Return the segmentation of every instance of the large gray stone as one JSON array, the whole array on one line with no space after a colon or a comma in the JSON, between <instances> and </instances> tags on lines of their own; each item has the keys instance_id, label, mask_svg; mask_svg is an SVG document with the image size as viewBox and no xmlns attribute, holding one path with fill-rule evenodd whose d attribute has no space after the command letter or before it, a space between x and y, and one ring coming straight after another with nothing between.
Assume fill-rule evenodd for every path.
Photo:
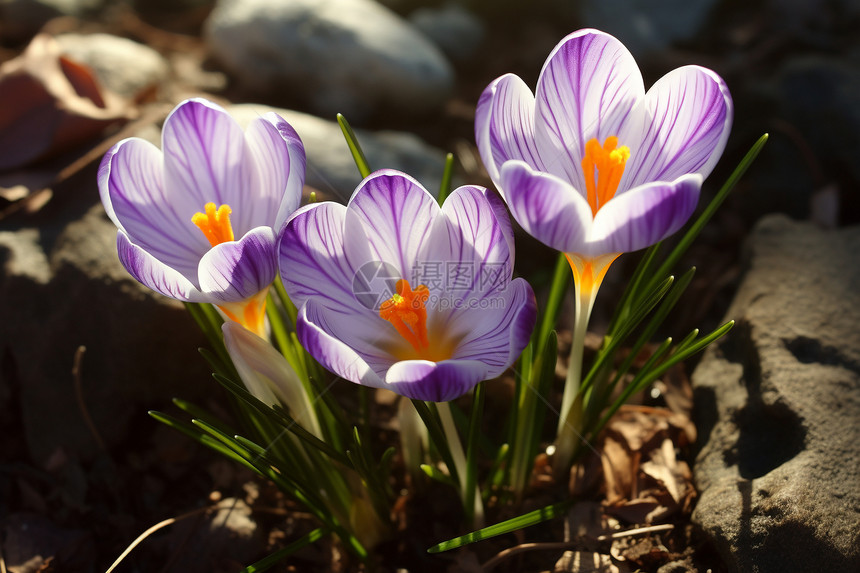
<instances>
[{"instance_id":1,"label":"large gray stone","mask_svg":"<svg viewBox=\"0 0 860 573\"><path fill-rule=\"evenodd\" d=\"M120 95L131 99L144 89L164 82L169 76L169 67L167 62L156 50L128 39L105 34L63 34L56 38L63 54L92 68L100 82L107 88Z\"/></svg>"},{"instance_id":2,"label":"large gray stone","mask_svg":"<svg viewBox=\"0 0 860 573\"><path fill-rule=\"evenodd\" d=\"M439 47L447 57L454 61L466 61L475 55L486 34L485 26L481 20L459 3L449 3L441 7L421 7L409 15L409 21L419 30Z\"/></svg>"},{"instance_id":3,"label":"large gray stone","mask_svg":"<svg viewBox=\"0 0 860 573\"><path fill-rule=\"evenodd\" d=\"M727 317L737 320L737 327L706 354L693 376L702 447L696 459L695 474L702 496L692 517L710 536L732 571L755 572L818 571L860 571L860 325L860 227L828 231L778 215L762 219L749 241L747 251L749 268Z\"/></svg>"},{"instance_id":4,"label":"large gray stone","mask_svg":"<svg viewBox=\"0 0 860 573\"><path fill-rule=\"evenodd\" d=\"M296 129L304 144L307 157L307 170L306 183L324 193L330 198L346 203L361 179L337 121L329 121L304 113L253 104L230 105L229 111L241 123L246 124L256 117L270 111L278 113ZM438 190L445 164L445 154L440 150L429 145L413 134L403 132L385 131L372 132L359 129L355 133L372 169L391 168L403 171L413 176L435 195Z\"/></svg>"},{"instance_id":5,"label":"large gray stone","mask_svg":"<svg viewBox=\"0 0 860 573\"><path fill-rule=\"evenodd\" d=\"M84 200L72 205L57 199L34 219L21 226L5 222L0 228L0 348L4 362L0 382L18 399L25 439L33 462L41 465L61 448L67 455L89 459L100 447L85 421L84 411L79 404L71 369L77 347L86 346L80 378L80 395L96 430L107 448L123 443L136 423L144 425L143 432L152 432L157 422L146 417L148 408L167 409L173 396L198 398L213 387L206 364L195 349L205 345L202 335L180 304L148 290L133 280L118 262L115 243L116 231L98 202L94 171L78 191Z\"/></svg>"},{"instance_id":6,"label":"large gray stone","mask_svg":"<svg viewBox=\"0 0 860 573\"><path fill-rule=\"evenodd\" d=\"M246 90L272 98L282 97L285 101L298 100L317 114L332 117L339 111L356 123L374 112L426 113L438 108L445 102L452 88L453 72L448 62L435 46L410 25L382 6L371 0L221 0L207 22L206 33L213 54Z\"/></svg>"},{"instance_id":7,"label":"large gray stone","mask_svg":"<svg viewBox=\"0 0 860 573\"><path fill-rule=\"evenodd\" d=\"M612 34L622 41L633 54L637 56L647 53L659 52L670 47L675 43L693 39L702 28L717 0L587 0L583 6L582 16L585 24Z\"/></svg>"}]
</instances>

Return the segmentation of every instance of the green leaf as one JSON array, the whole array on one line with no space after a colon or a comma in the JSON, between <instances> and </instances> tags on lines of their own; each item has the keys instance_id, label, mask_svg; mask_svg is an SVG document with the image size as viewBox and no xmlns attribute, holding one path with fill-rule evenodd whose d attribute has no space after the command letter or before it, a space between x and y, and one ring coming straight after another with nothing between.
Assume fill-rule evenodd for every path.
<instances>
[{"instance_id":1,"label":"green leaf","mask_svg":"<svg viewBox=\"0 0 860 573\"><path fill-rule=\"evenodd\" d=\"M473 523L475 500L477 489L477 474L478 440L480 433L480 427L483 415L485 393L484 388L484 382L480 382L474 389L472 405L467 436L466 463L465 490L462 494L464 501L463 505L466 513L465 523Z\"/></svg>"},{"instance_id":2,"label":"green leaf","mask_svg":"<svg viewBox=\"0 0 860 573\"><path fill-rule=\"evenodd\" d=\"M434 411L426 402L413 399L412 402L415 407L417 412L427 428L430 442L436 449L451 474L455 484L460 482L457 474L457 469L450 451L449 446L437 414Z\"/></svg>"},{"instance_id":3,"label":"green leaf","mask_svg":"<svg viewBox=\"0 0 860 573\"><path fill-rule=\"evenodd\" d=\"M428 549L428 553L440 553L479 541L508 533L552 519L563 514L577 501L573 498L566 501L545 507L465 535L438 544Z\"/></svg>"},{"instance_id":4,"label":"green leaf","mask_svg":"<svg viewBox=\"0 0 860 573\"><path fill-rule=\"evenodd\" d=\"M349 465L347 458L329 444L319 439L294 420L290 415L279 406L271 407L254 396L243 387L229 379L216 374L215 379L240 400L259 412L273 424L290 432L309 445L322 452L336 461L345 465Z\"/></svg>"},{"instance_id":5,"label":"green leaf","mask_svg":"<svg viewBox=\"0 0 860 573\"><path fill-rule=\"evenodd\" d=\"M547 410L545 403L555 376L558 343L556 334L553 329L544 342L543 349L535 361L531 370L531 380L522 382L522 389L517 409L517 427L512 440L513 446L512 450L509 485L517 499L521 498L531 474L534 459L537 454L541 433Z\"/></svg>"},{"instance_id":6,"label":"green leaf","mask_svg":"<svg viewBox=\"0 0 860 573\"><path fill-rule=\"evenodd\" d=\"M452 153L447 153L442 180L440 186L439 193L437 199L438 204L441 206L444 202L449 194L450 194L452 182L454 161L454 157Z\"/></svg>"},{"instance_id":7,"label":"green leaf","mask_svg":"<svg viewBox=\"0 0 860 573\"><path fill-rule=\"evenodd\" d=\"M190 424L177 419L167 414L156 411L148 411L149 415L160 422L182 433L201 444L253 470L256 469L248 461L216 439Z\"/></svg>"},{"instance_id":8,"label":"green leaf","mask_svg":"<svg viewBox=\"0 0 860 573\"><path fill-rule=\"evenodd\" d=\"M329 528L324 527L316 529L299 539L275 552L263 559L241 570L239 573L260 573L267 570L281 561L305 547L319 540L330 532Z\"/></svg>"},{"instance_id":9,"label":"green leaf","mask_svg":"<svg viewBox=\"0 0 860 573\"><path fill-rule=\"evenodd\" d=\"M632 303L637 298L645 277L651 272L651 267L662 242L658 242L647 249L641 259L635 270L616 307L607 332L610 334L616 332L620 322L626 319L629 314Z\"/></svg>"},{"instance_id":10,"label":"green leaf","mask_svg":"<svg viewBox=\"0 0 860 573\"><path fill-rule=\"evenodd\" d=\"M673 267L692 243L719 207L725 200L731 191L752 164L768 140L769 134L763 134L747 153L702 213L690 227L676 246L653 275L652 283L670 272Z\"/></svg>"},{"instance_id":11,"label":"green leaf","mask_svg":"<svg viewBox=\"0 0 860 573\"><path fill-rule=\"evenodd\" d=\"M734 321L729 321L695 343L688 342L689 336L681 343L686 345L682 351L675 350L667 359L654 366L657 361L665 352L665 346L671 339L663 343L626 388L613 406L609 408L596 426L592 435L596 435L624 402L634 393L642 389L665 373L671 367L705 348L711 343L726 334L734 326Z\"/></svg>"},{"instance_id":12,"label":"green leaf","mask_svg":"<svg viewBox=\"0 0 860 573\"><path fill-rule=\"evenodd\" d=\"M215 418L213 414L187 401L177 398L173 398L172 402L179 408L188 414L193 418L199 418L216 427L224 433L233 433L234 431L231 427Z\"/></svg>"},{"instance_id":13,"label":"green leaf","mask_svg":"<svg viewBox=\"0 0 860 573\"><path fill-rule=\"evenodd\" d=\"M437 468L428 464L421 464L419 467L428 477L446 485L448 485L455 489L458 489L458 485L449 475L442 472Z\"/></svg>"},{"instance_id":14,"label":"green leaf","mask_svg":"<svg viewBox=\"0 0 860 573\"><path fill-rule=\"evenodd\" d=\"M611 394L614 387L627 372L641 349L654 335L669 313L673 309L691 281L695 273L695 267L692 267L674 283L670 291L660 303L659 309L649 318L646 326L629 351L625 359L617 370L613 381L607 390L607 395Z\"/></svg>"},{"instance_id":15,"label":"green leaf","mask_svg":"<svg viewBox=\"0 0 860 573\"><path fill-rule=\"evenodd\" d=\"M604 366L610 362L618 348L630 333L659 302L666 294L674 281L674 277L670 276L662 282L651 289L647 296L637 304L627 319L619 324L617 333L607 336L603 346L600 350L593 364L581 386L580 393L589 391L597 378L598 374Z\"/></svg>"},{"instance_id":16,"label":"green leaf","mask_svg":"<svg viewBox=\"0 0 860 573\"><path fill-rule=\"evenodd\" d=\"M372 172L365 155L361 147L353 130L346 119L342 114L337 114L337 120L340 126L356 165L360 173L362 178L366 178Z\"/></svg>"},{"instance_id":17,"label":"green leaf","mask_svg":"<svg viewBox=\"0 0 860 573\"><path fill-rule=\"evenodd\" d=\"M539 329L537 332L537 340L536 349L543 349L550 332L553 331L557 322L562 300L567 292L572 278L572 272L565 254L561 252L557 259L552 281L547 302L544 307Z\"/></svg>"}]
</instances>

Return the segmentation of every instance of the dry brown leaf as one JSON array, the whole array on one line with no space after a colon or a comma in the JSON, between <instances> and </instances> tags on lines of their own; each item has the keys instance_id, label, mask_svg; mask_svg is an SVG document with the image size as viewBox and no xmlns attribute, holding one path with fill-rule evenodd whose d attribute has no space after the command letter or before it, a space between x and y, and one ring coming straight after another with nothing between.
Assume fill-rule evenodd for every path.
<instances>
[{"instance_id":1,"label":"dry brown leaf","mask_svg":"<svg viewBox=\"0 0 860 573\"><path fill-rule=\"evenodd\" d=\"M686 494L691 476L689 468L685 462L677 460L673 443L668 439L664 439L661 448L652 452L650 460L642 464L642 471L646 474L661 482L676 503L680 504Z\"/></svg>"},{"instance_id":2,"label":"dry brown leaf","mask_svg":"<svg viewBox=\"0 0 860 573\"><path fill-rule=\"evenodd\" d=\"M673 412L668 409L634 405L623 405L607 426L607 433L616 435L623 441L632 452L658 446L662 443L663 437L668 437L674 441L678 447L683 447L695 441L696 435L695 426L689 418L682 414Z\"/></svg>"},{"instance_id":3,"label":"dry brown leaf","mask_svg":"<svg viewBox=\"0 0 860 573\"><path fill-rule=\"evenodd\" d=\"M109 125L129 120L136 113L123 99L101 88L89 68L61 55L57 42L50 36L41 33L35 37L22 55L0 66L0 171L21 167L68 150L95 137Z\"/></svg>"},{"instance_id":4,"label":"dry brown leaf","mask_svg":"<svg viewBox=\"0 0 860 573\"><path fill-rule=\"evenodd\" d=\"M601 458L605 482L607 504L613 504L629 498L638 469L638 457L634 457L631 453L620 441L616 441L612 436L606 436L602 450L604 454Z\"/></svg>"},{"instance_id":5,"label":"dry brown leaf","mask_svg":"<svg viewBox=\"0 0 860 573\"><path fill-rule=\"evenodd\" d=\"M662 379L655 381L654 385L660 392L668 408L672 411L687 416L688 418L692 415L693 401L693 391L692 386L683 364L677 364L671 368L663 375Z\"/></svg>"}]
</instances>

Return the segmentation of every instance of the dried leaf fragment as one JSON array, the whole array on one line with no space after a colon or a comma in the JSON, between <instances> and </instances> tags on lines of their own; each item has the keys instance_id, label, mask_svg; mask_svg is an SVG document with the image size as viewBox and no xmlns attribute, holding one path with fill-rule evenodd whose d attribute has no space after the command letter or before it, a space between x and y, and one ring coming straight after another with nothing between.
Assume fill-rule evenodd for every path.
<instances>
[{"instance_id":1,"label":"dried leaf fragment","mask_svg":"<svg viewBox=\"0 0 860 573\"><path fill-rule=\"evenodd\" d=\"M134 115L134 110L119 97L101 88L89 68L61 55L58 43L50 36L41 33L34 38L24 53L0 66L0 171L20 167L70 149L95 137L111 124L128 120Z\"/></svg>"}]
</instances>

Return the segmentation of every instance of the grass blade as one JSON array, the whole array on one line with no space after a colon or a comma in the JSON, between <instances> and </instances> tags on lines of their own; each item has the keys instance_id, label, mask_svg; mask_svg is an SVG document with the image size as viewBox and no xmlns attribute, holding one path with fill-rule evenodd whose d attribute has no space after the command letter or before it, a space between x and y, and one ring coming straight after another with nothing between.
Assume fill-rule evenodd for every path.
<instances>
[{"instance_id":1,"label":"grass blade","mask_svg":"<svg viewBox=\"0 0 860 573\"><path fill-rule=\"evenodd\" d=\"M267 570L289 556L303 548L319 540L331 531L327 528L323 527L314 530L303 537L275 552L263 559L241 570L239 573L260 573Z\"/></svg>"},{"instance_id":2,"label":"grass blade","mask_svg":"<svg viewBox=\"0 0 860 573\"><path fill-rule=\"evenodd\" d=\"M345 117L341 114L337 114L337 121L340 126L355 163L360 173L362 178L367 177L371 172L368 162L353 130Z\"/></svg>"},{"instance_id":3,"label":"grass blade","mask_svg":"<svg viewBox=\"0 0 860 573\"><path fill-rule=\"evenodd\" d=\"M461 547L479 541L519 530L548 520L564 514L577 500L572 499L545 507L462 536L440 543L428 549L428 553L439 553Z\"/></svg>"}]
</instances>

